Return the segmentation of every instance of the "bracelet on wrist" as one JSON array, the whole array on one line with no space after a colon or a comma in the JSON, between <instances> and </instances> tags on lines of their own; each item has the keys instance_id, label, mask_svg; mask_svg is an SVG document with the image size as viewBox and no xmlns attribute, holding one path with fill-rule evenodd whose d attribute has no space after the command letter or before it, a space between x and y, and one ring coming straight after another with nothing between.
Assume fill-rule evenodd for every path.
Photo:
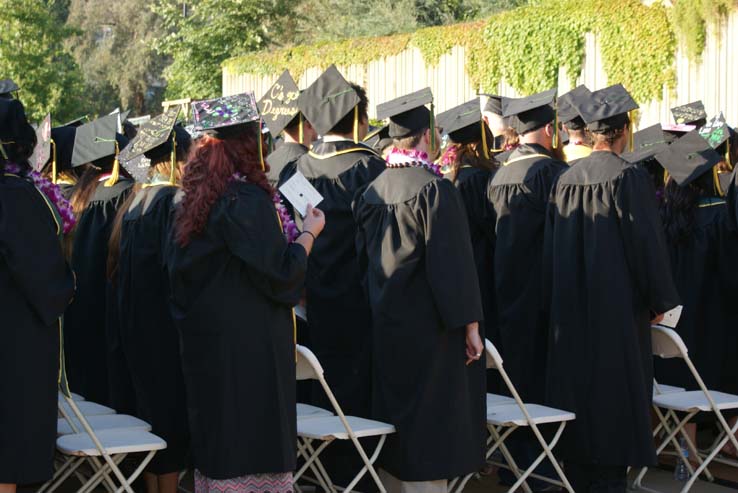
<instances>
[{"instance_id":1,"label":"bracelet on wrist","mask_svg":"<svg viewBox=\"0 0 738 493\"><path fill-rule=\"evenodd\" d=\"M313 242L317 241L316 240L316 236L311 232L306 230L304 230L299 234L301 235L306 234L312 237Z\"/></svg>"}]
</instances>

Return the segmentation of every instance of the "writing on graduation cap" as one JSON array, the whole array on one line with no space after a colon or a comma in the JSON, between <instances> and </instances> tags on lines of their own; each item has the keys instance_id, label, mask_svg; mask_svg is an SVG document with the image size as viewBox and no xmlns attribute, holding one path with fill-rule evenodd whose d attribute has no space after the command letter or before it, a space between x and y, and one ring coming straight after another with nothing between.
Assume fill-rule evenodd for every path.
<instances>
[{"instance_id":1,"label":"writing on graduation cap","mask_svg":"<svg viewBox=\"0 0 738 493\"><path fill-rule=\"evenodd\" d=\"M281 84L277 83L271 89L268 97L263 98L260 102L261 106L261 115L267 121L270 116L272 121L276 120L279 116L293 116L297 114L298 108L295 103L299 96L299 91L286 91Z\"/></svg>"}]
</instances>

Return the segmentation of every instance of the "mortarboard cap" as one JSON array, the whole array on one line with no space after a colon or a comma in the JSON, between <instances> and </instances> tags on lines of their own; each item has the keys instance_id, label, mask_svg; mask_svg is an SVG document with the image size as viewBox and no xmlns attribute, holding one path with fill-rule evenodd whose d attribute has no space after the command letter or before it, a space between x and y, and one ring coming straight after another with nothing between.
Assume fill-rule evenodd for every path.
<instances>
[{"instance_id":1,"label":"mortarboard cap","mask_svg":"<svg viewBox=\"0 0 738 493\"><path fill-rule=\"evenodd\" d=\"M617 84L591 93L591 97L587 98L579 107L580 114L588 129L593 132L602 132L623 127L627 121L629 112L639 107L625 88L621 84Z\"/></svg>"},{"instance_id":2,"label":"mortarboard cap","mask_svg":"<svg viewBox=\"0 0 738 493\"><path fill-rule=\"evenodd\" d=\"M502 98L502 115L506 120L507 124L521 135L538 129L555 120L556 114L554 107L557 89L553 89L522 98Z\"/></svg>"},{"instance_id":3,"label":"mortarboard cap","mask_svg":"<svg viewBox=\"0 0 738 493\"><path fill-rule=\"evenodd\" d=\"M0 81L0 97L7 98L12 98L14 92L16 92L19 90L19 86L11 79L4 79Z\"/></svg>"},{"instance_id":4,"label":"mortarboard cap","mask_svg":"<svg viewBox=\"0 0 738 493\"><path fill-rule=\"evenodd\" d=\"M367 145L371 147L376 151L380 152L393 143L393 139L389 137L389 125L385 125L373 129L368 133L363 142Z\"/></svg>"},{"instance_id":5,"label":"mortarboard cap","mask_svg":"<svg viewBox=\"0 0 738 493\"><path fill-rule=\"evenodd\" d=\"M122 163L125 163L169 141L180 110L180 106L171 106L163 113L143 124L139 129L137 134L121 152L119 158Z\"/></svg>"},{"instance_id":6,"label":"mortarboard cap","mask_svg":"<svg viewBox=\"0 0 738 493\"><path fill-rule=\"evenodd\" d=\"M389 136L394 139L401 139L420 130L429 129L433 124L433 117L432 112L424 105L433 103L433 96L430 88L425 88L418 91L384 103L377 106L376 110L378 119L383 120L389 117Z\"/></svg>"},{"instance_id":7,"label":"mortarboard cap","mask_svg":"<svg viewBox=\"0 0 738 493\"><path fill-rule=\"evenodd\" d=\"M77 130L76 127L63 126L59 127L51 128L51 136L54 142L55 150L55 155L58 171L64 171L72 169L72 157L74 148L75 138Z\"/></svg>"},{"instance_id":8,"label":"mortarboard cap","mask_svg":"<svg viewBox=\"0 0 738 493\"><path fill-rule=\"evenodd\" d=\"M502 97L496 95L486 94L478 94L482 97L486 97L486 101L484 102L484 106L482 111L491 113L497 115L502 116Z\"/></svg>"},{"instance_id":9,"label":"mortarboard cap","mask_svg":"<svg viewBox=\"0 0 738 493\"><path fill-rule=\"evenodd\" d=\"M77 127L83 126L88 119L88 116L86 115L84 116L83 116L63 124L62 126Z\"/></svg>"},{"instance_id":10,"label":"mortarboard cap","mask_svg":"<svg viewBox=\"0 0 738 493\"><path fill-rule=\"evenodd\" d=\"M260 118L253 91L241 94L200 101L196 101L192 103L194 130L208 133L217 138L227 138L241 132L239 126L258 121Z\"/></svg>"},{"instance_id":11,"label":"mortarboard cap","mask_svg":"<svg viewBox=\"0 0 738 493\"><path fill-rule=\"evenodd\" d=\"M655 155L656 160L662 165L679 186L685 186L706 173L711 171L713 167L721 161L722 157L710 147L709 143L696 131L692 131L675 141L664 151Z\"/></svg>"},{"instance_id":12,"label":"mortarboard cap","mask_svg":"<svg viewBox=\"0 0 738 493\"><path fill-rule=\"evenodd\" d=\"M664 132L660 124L656 124L634 133L633 140L633 151L622 153L621 158L628 162L633 164L650 159L657 154L664 151L671 142L675 140L674 136Z\"/></svg>"},{"instance_id":13,"label":"mortarboard cap","mask_svg":"<svg viewBox=\"0 0 738 493\"><path fill-rule=\"evenodd\" d=\"M113 114L98 119L77 128L74 147L73 151L72 162L73 167L96 161L116 154L116 142L118 142L120 148L124 138L116 133L118 122L118 114Z\"/></svg>"},{"instance_id":14,"label":"mortarboard cap","mask_svg":"<svg viewBox=\"0 0 738 493\"><path fill-rule=\"evenodd\" d=\"M710 145L715 150L731 137L731 129L727 124L722 112L711 119L703 126L699 129L699 133Z\"/></svg>"},{"instance_id":15,"label":"mortarboard cap","mask_svg":"<svg viewBox=\"0 0 738 493\"><path fill-rule=\"evenodd\" d=\"M455 143L464 143L477 142L482 140L482 117L478 100L474 99L438 115L436 119L438 126L442 127L444 131L448 133L450 139Z\"/></svg>"},{"instance_id":16,"label":"mortarboard cap","mask_svg":"<svg viewBox=\"0 0 738 493\"><path fill-rule=\"evenodd\" d=\"M706 120L707 115L702 101L696 101L691 103L673 108L671 110L674 119L677 124L694 124Z\"/></svg>"},{"instance_id":17,"label":"mortarboard cap","mask_svg":"<svg viewBox=\"0 0 738 493\"><path fill-rule=\"evenodd\" d=\"M298 99L298 108L320 135L327 135L348 113L356 108L360 101L360 97L351 85L341 74L335 66L331 65L327 70L304 91L300 95ZM358 123L358 114L355 113L354 131L356 139L356 130Z\"/></svg>"},{"instance_id":18,"label":"mortarboard cap","mask_svg":"<svg viewBox=\"0 0 738 493\"><path fill-rule=\"evenodd\" d=\"M568 128L575 130L580 130L584 128L585 124L579 112L579 107L585 103L591 96L591 91L584 85L580 85L558 98L557 106L558 116L558 120Z\"/></svg>"},{"instance_id":19,"label":"mortarboard cap","mask_svg":"<svg viewBox=\"0 0 738 493\"><path fill-rule=\"evenodd\" d=\"M293 121L299 114L298 101L300 92L298 87L288 70L285 70L278 79L261 99L257 103L260 113L266 125L273 136L277 135Z\"/></svg>"},{"instance_id":20,"label":"mortarboard cap","mask_svg":"<svg viewBox=\"0 0 738 493\"><path fill-rule=\"evenodd\" d=\"M51 143L52 137L51 130L51 115L47 114L36 130L36 145L34 152L29 161L32 168L37 172L41 172L45 165L52 157L52 147Z\"/></svg>"}]
</instances>

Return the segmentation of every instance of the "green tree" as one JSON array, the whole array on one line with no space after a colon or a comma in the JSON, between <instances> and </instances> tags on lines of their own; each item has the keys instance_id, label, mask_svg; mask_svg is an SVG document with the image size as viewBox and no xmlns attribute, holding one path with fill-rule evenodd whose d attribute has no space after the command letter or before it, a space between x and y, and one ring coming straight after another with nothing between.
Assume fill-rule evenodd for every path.
<instances>
[{"instance_id":1,"label":"green tree","mask_svg":"<svg viewBox=\"0 0 738 493\"><path fill-rule=\"evenodd\" d=\"M116 107L132 110L135 115L160 111L161 92L155 90L164 86L162 72L170 61L155 50L154 42L164 31L162 20L150 9L148 0L119 0L112 2L105 0L70 0L68 24L77 29L78 36L68 42L83 72L85 80L85 90L89 104L88 111L97 114L107 113Z\"/></svg>"},{"instance_id":2,"label":"green tree","mask_svg":"<svg viewBox=\"0 0 738 493\"><path fill-rule=\"evenodd\" d=\"M64 42L74 32L59 21L56 2L35 0L0 0L0 78L10 77L22 88L19 95L31 120L40 120L46 113L51 112L55 121L62 121L74 115L80 102L81 88L82 83L78 67L72 57L64 48Z\"/></svg>"},{"instance_id":3,"label":"green tree","mask_svg":"<svg viewBox=\"0 0 738 493\"><path fill-rule=\"evenodd\" d=\"M184 3L176 0L158 0L152 9L163 19L167 34L160 37L157 44L160 52L172 58L172 64L164 71L168 83L166 94L168 98L190 97L194 99L218 96L221 92L221 63L228 58L268 46L271 32L278 32L275 22L285 14L287 4L281 0L197 0Z\"/></svg>"}]
</instances>

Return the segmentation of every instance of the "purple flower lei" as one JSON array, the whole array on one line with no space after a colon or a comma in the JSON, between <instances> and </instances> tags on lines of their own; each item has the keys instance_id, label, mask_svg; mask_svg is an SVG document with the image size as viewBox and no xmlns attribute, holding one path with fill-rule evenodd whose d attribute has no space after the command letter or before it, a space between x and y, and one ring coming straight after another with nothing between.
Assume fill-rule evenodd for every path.
<instances>
[{"instance_id":1,"label":"purple flower lei","mask_svg":"<svg viewBox=\"0 0 738 493\"><path fill-rule=\"evenodd\" d=\"M387 168L421 167L425 169L439 177L443 176L440 165L428 161L428 156L426 152L415 150L408 150L393 148L387 157Z\"/></svg>"},{"instance_id":2,"label":"purple flower lei","mask_svg":"<svg viewBox=\"0 0 738 493\"><path fill-rule=\"evenodd\" d=\"M283 233L288 243L294 242L300 233L295 222L292 218L282 199L282 197L279 192L275 191L272 199L280 221L283 231ZM232 179L235 180L247 182L247 178L240 172L237 172L232 175Z\"/></svg>"},{"instance_id":3,"label":"purple flower lei","mask_svg":"<svg viewBox=\"0 0 738 493\"><path fill-rule=\"evenodd\" d=\"M59 213L63 223L63 233L66 234L72 231L76 223L76 218L69 201L63 197L60 187L47 178L35 171L31 171L25 174L31 178L36 188L42 192L54 205ZM21 167L14 163L6 163L5 167L5 171L9 173L21 175L23 172Z\"/></svg>"}]
</instances>

